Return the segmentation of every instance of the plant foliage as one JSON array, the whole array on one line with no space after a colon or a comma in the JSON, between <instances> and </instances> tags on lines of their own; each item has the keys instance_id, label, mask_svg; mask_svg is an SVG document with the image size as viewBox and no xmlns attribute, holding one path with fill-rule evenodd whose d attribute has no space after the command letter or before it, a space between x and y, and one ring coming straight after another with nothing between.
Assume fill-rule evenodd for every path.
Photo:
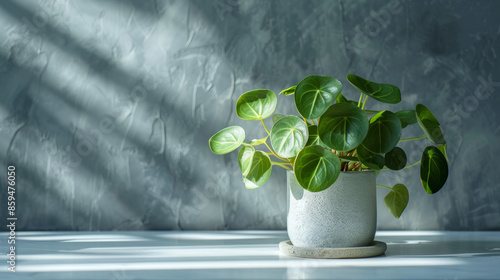
<instances>
[{"instance_id":1,"label":"plant foliage","mask_svg":"<svg viewBox=\"0 0 500 280\"><path fill-rule=\"evenodd\" d=\"M354 74L348 74L347 79L360 93L359 101L349 100L342 92L342 83L335 78L320 76L308 76L295 85L282 90L280 94L293 97L299 116L274 114L277 103L277 96L273 91L265 89L252 90L241 95L236 104L236 114L243 120L260 121L267 133L266 137L245 143L245 131L240 126L233 126L222 129L209 139L209 147L215 154L226 154L241 146L238 155L238 162L246 188L253 189L261 186L269 179L273 165L293 171L298 182L304 189L313 192L319 192L328 188L334 183L341 172L360 172L372 170L399 170L420 164L420 175L422 186L429 195L438 192L447 181L449 160L446 151L447 147L439 122L430 110L422 104L417 104L414 110L388 111L365 110L368 97L387 104L398 104L401 100L400 88L393 85L369 81ZM397 184L393 187L379 186L390 190L384 200L385 204L392 215L399 218L408 204L409 196L407 188L402 184ZM420 161L408 165L405 151L396 145L401 142L425 138L438 145L425 148ZM420 127L424 135L401 140L403 129L417 123ZM264 120L272 116L273 127L269 130L266 126ZM255 149L259 146L268 150Z\"/></svg>"}]
</instances>

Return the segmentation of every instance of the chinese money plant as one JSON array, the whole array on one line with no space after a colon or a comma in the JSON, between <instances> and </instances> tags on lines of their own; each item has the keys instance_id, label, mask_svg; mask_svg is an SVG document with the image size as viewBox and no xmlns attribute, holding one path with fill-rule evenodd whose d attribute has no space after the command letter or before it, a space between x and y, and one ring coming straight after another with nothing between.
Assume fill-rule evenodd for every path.
<instances>
[{"instance_id":1,"label":"chinese money plant","mask_svg":"<svg viewBox=\"0 0 500 280\"><path fill-rule=\"evenodd\" d=\"M335 78L320 76L308 76L296 85L282 91L280 93L294 98L296 108L300 116L273 114L277 104L277 97L273 91L265 89L252 90L240 96L236 104L236 113L241 119L251 121L260 121L267 133L266 137L245 142L245 132L242 127L233 126L222 129L210 138L209 143L210 149L216 154L226 154L240 147L238 154L238 161L246 188L251 189L262 186L270 177L273 164L292 171L298 182L306 191L319 192L328 188L335 182L340 172L361 172L369 170L399 170L420 164L420 178L425 191L430 194L438 192L445 184L448 174L448 159L446 153L446 142L437 119L426 106L419 104L412 110L405 110L394 112L388 110L378 111L364 109L369 97L382 103L395 104L401 101L400 89L394 85L372 82L350 73L346 79L361 93L358 101L347 100L341 93L342 83ZM390 190L384 200L386 207L398 219L406 207L409 197L407 188L402 183L391 187L376 185ZM407 157L405 151L396 145L400 142L421 139L426 138L436 145L429 145L423 150L421 160L407 165ZM423 136L405 139L401 139L402 129L417 123L422 128ZM273 126L269 131L263 120L272 116ZM256 147L264 147L268 150L261 150Z\"/></svg>"}]
</instances>

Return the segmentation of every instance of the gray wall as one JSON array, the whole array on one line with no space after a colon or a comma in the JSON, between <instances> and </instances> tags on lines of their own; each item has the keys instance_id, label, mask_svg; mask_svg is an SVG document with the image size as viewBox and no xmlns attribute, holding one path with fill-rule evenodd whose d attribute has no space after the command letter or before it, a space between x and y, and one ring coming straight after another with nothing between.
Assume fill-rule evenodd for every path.
<instances>
[{"instance_id":1,"label":"gray wall","mask_svg":"<svg viewBox=\"0 0 500 280\"><path fill-rule=\"evenodd\" d=\"M451 167L450 176L443 190L432 196L426 194L420 184L418 167L399 172L385 172L378 177L379 184L406 183L410 192L410 202L401 219L393 219L383 205L384 189L378 189L378 229L500 229L500 174L496 160L499 155L500 118L498 114L500 83L499 65L500 1L272 1L63 1L1 1L0 6L0 137L1 221L6 219L6 163L17 167L17 204L18 230L284 229L286 225L286 187L284 170L275 167L270 181L259 189L245 190L234 153L219 157L210 152L207 142L212 134L229 125L241 125L247 130L248 139L262 137L265 133L258 122L244 122L234 114L234 105L239 95L251 89L267 88L277 92L312 74L335 76L344 83L344 94L354 100L359 96L344 78L348 72L382 82L392 83L402 88L403 102L389 106L389 110L412 109L418 103L426 104L440 120L450 149ZM421 151L429 142L421 140L404 143L411 162L418 161ZM296 114L292 98L279 95L277 113ZM418 126L405 130L403 137L421 136ZM384 108L371 99L366 107L373 109Z\"/></svg>"}]
</instances>

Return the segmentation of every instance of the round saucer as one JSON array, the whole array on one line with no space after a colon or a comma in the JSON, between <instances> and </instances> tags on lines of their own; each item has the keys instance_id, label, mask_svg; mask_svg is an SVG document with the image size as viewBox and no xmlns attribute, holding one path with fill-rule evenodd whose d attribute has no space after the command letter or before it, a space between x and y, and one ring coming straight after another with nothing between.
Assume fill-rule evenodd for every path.
<instances>
[{"instance_id":1,"label":"round saucer","mask_svg":"<svg viewBox=\"0 0 500 280\"><path fill-rule=\"evenodd\" d=\"M379 241L375 241L369 246L356 247L336 248L329 248L307 247L298 247L293 245L290 240L280 242L279 246L280 252L290 256L306 258L336 259L345 258L363 258L377 256L382 254L386 251L387 247L386 243Z\"/></svg>"}]
</instances>

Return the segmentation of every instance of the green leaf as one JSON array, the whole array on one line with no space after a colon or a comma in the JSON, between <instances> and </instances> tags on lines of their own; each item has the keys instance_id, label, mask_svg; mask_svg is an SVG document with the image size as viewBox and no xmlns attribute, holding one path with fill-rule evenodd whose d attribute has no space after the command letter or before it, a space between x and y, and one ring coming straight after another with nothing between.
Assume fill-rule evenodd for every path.
<instances>
[{"instance_id":1,"label":"green leaf","mask_svg":"<svg viewBox=\"0 0 500 280\"><path fill-rule=\"evenodd\" d=\"M335 99L342 89L342 84L336 79L331 77L313 76L308 76L299 83L296 88L294 98L297 109L301 115L307 119L317 119L325 112Z\"/></svg>"},{"instance_id":2,"label":"green leaf","mask_svg":"<svg viewBox=\"0 0 500 280\"><path fill-rule=\"evenodd\" d=\"M347 103L350 101L348 100L340 93L339 93L336 99L336 103Z\"/></svg>"},{"instance_id":3,"label":"green leaf","mask_svg":"<svg viewBox=\"0 0 500 280\"><path fill-rule=\"evenodd\" d=\"M249 144L253 146L255 146L259 145L264 144L269 136L266 136L266 137L259 139L255 139L251 140Z\"/></svg>"},{"instance_id":4,"label":"green leaf","mask_svg":"<svg viewBox=\"0 0 500 280\"><path fill-rule=\"evenodd\" d=\"M422 184L427 193L432 194L438 192L444 185L447 179L448 175L448 165L445 157L441 151L437 148L433 146L428 146L424 151L422 156L420 170L420 175Z\"/></svg>"},{"instance_id":5,"label":"green leaf","mask_svg":"<svg viewBox=\"0 0 500 280\"><path fill-rule=\"evenodd\" d=\"M286 96L289 95L293 95L295 92L296 86L293 86L289 88L281 91L279 94L281 95L282 94Z\"/></svg>"},{"instance_id":6,"label":"green leaf","mask_svg":"<svg viewBox=\"0 0 500 280\"><path fill-rule=\"evenodd\" d=\"M446 159L448 164L450 163L450 161L447 155L447 145L446 143L442 145L438 145L437 148L442 152Z\"/></svg>"},{"instance_id":7,"label":"green leaf","mask_svg":"<svg viewBox=\"0 0 500 280\"><path fill-rule=\"evenodd\" d=\"M309 136L306 145L307 146L319 145L324 147L326 148L328 147L324 144L322 142L317 131L317 126L315 125L309 125L308 128Z\"/></svg>"},{"instance_id":8,"label":"green leaf","mask_svg":"<svg viewBox=\"0 0 500 280\"><path fill-rule=\"evenodd\" d=\"M404 128L409 125L411 125L417 123L417 119L415 110L403 110L395 113L398 118L399 118L401 122L402 128Z\"/></svg>"},{"instance_id":9,"label":"green leaf","mask_svg":"<svg viewBox=\"0 0 500 280\"><path fill-rule=\"evenodd\" d=\"M247 189L253 189L262 186L269 178L271 174L272 166L271 161L268 155L261 151L255 151L252 159L251 166L246 176L244 176L244 182Z\"/></svg>"},{"instance_id":10,"label":"green leaf","mask_svg":"<svg viewBox=\"0 0 500 280\"><path fill-rule=\"evenodd\" d=\"M403 169L406 165L407 161L407 157L406 154L403 149L402 149L398 147L394 147L392 150L385 154L385 165L390 169L395 170L399 170Z\"/></svg>"},{"instance_id":11,"label":"green leaf","mask_svg":"<svg viewBox=\"0 0 500 280\"><path fill-rule=\"evenodd\" d=\"M228 153L236 149L241 145L245 138L245 133L244 129L238 126L232 126L223 129L212 136L209 140L209 146L212 152L220 155Z\"/></svg>"},{"instance_id":12,"label":"green leaf","mask_svg":"<svg viewBox=\"0 0 500 280\"><path fill-rule=\"evenodd\" d=\"M336 154L320 146L316 145L314 146L309 146L300 151L296 158L294 169L295 176L299 184L305 189L312 192L318 192L326 189L332 185L336 180L340 173L341 163Z\"/></svg>"},{"instance_id":13,"label":"green leaf","mask_svg":"<svg viewBox=\"0 0 500 280\"><path fill-rule=\"evenodd\" d=\"M384 157L382 155L376 154L371 152L362 145L357 146L357 155L362 164L369 168L373 170L380 170L384 167L385 161Z\"/></svg>"},{"instance_id":14,"label":"green leaf","mask_svg":"<svg viewBox=\"0 0 500 280\"><path fill-rule=\"evenodd\" d=\"M421 104L417 104L416 108L416 112L417 120L420 126L429 139L433 142L439 144L445 144L446 142L441 131L439 122L436 118L428 108Z\"/></svg>"},{"instance_id":15,"label":"green leaf","mask_svg":"<svg viewBox=\"0 0 500 280\"><path fill-rule=\"evenodd\" d=\"M274 92L270 90L264 89L260 89L247 92L240 96L236 104L236 112L239 117L244 120L261 120L266 118L270 116L274 111L276 107L277 103L277 98Z\"/></svg>"},{"instance_id":16,"label":"green leaf","mask_svg":"<svg viewBox=\"0 0 500 280\"><path fill-rule=\"evenodd\" d=\"M253 157L255 153L255 151L254 147L247 145L243 145L240 149L238 153L238 160L239 166L243 176L247 176L249 172L252 165Z\"/></svg>"},{"instance_id":17,"label":"green leaf","mask_svg":"<svg viewBox=\"0 0 500 280\"><path fill-rule=\"evenodd\" d=\"M348 151L359 145L363 140L367 134L368 130L368 120L366 115L360 108L349 103L336 103L338 104L331 105L325 113L320 118L318 126L318 133L322 142L329 147L338 151Z\"/></svg>"},{"instance_id":18,"label":"green leaf","mask_svg":"<svg viewBox=\"0 0 500 280\"><path fill-rule=\"evenodd\" d=\"M285 115L279 114L274 114L272 118L273 121L273 125L275 123L284 117L285 117Z\"/></svg>"},{"instance_id":19,"label":"green leaf","mask_svg":"<svg viewBox=\"0 0 500 280\"><path fill-rule=\"evenodd\" d=\"M405 185L401 184L396 184L391 190L391 192L384 198L384 202L386 206L390 212L394 217L399 219L401 215L405 209L408 203L409 199L409 194L407 189Z\"/></svg>"},{"instance_id":20,"label":"green leaf","mask_svg":"<svg viewBox=\"0 0 500 280\"><path fill-rule=\"evenodd\" d=\"M296 116L286 116L274 124L271 130L271 143L274 150L278 155L285 158L289 158L297 155L297 154L306 144L308 137L308 129L306 123L300 118Z\"/></svg>"},{"instance_id":21,"label":"green leaf","mask_svg":"<svg viewBox=\"0 0 500 280\"><path fill-rule=\"evenodd\" d=\"M365 147L373 153L379 154L383 154L388 152L395 147L399 140L401 135L401 123L397 116L393 113L389 111L381 111L370 119L370 123L367 135L366 136L362 143Z\"/></svg>"},{"instance_id":22,"label":"green leaf","mask_svg":"<svg viewBox=\"0 0 500 280\"><path fill-rule=\"evenodd\" d=\"M336 99L336 103L350 103L357 106L358 102L356 101L346 99L340 92Z\"/></svg>"},{"instance_id":23,"label":"green leaf","mask_svg":"<svg viewBox=\"0 0 500 280\"><path fill-rule=\"evenodd\" d=\"M353 74L348 74L347 77L348 81L356 88L363 93L378 101L391 104L395 104L401 102L401 96L399 88L393 85L387 84L383 84L372 82L360 77Z\"/></svg>"}]
</instances>

